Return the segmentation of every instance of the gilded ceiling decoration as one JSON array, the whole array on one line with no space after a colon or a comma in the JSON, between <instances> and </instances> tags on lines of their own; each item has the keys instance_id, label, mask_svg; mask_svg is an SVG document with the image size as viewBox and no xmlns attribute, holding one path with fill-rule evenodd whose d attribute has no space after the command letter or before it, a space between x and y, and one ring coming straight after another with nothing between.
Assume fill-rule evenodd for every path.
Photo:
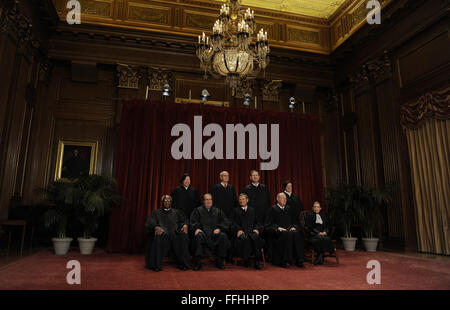
<instances>
[{"instance_id":1,"label":"gilded ceiling decoration","mask_svg":"<svg viewBox=\"0 0 450 310\"><path fill-rule=\"evenodd\" d=\"M251 7L268 9L272 10L298 14L320 18L328 19L346 0L242 0L242 5L245 6L251 6ZM226 0L220 0L223 2Z\"/></svg>"},{"instance_id":2,"label":"gilded ceiling decoration","mask_svg":"<svg viewBox=\"0 0 450 310\"><path fill-rule=\"evenodd\" d=\"M263 28L272 47L276 48L291 49L324 54L329 54L349 38L360 28L367 24L364 21L369 11L366 5L369 0L240 0L244 9L250 7L255 14L257 34ZM135 29L190 36L195 39L204 32L209 35L225 0L79 0L81 4L81 23L115 27L123 29ZM61 21L65 21L68 13L67 0L53 0ZM383 8L395 0L378 0Z\"/></svg>"}]
</instances>

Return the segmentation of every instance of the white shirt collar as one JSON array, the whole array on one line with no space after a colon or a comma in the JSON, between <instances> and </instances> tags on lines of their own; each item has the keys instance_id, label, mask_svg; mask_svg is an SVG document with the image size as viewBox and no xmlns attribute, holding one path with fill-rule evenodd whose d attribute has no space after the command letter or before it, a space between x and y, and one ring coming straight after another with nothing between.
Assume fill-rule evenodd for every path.
<instances>
[{"instance_id":1,"label":"white shirt collar","mask_svg":"<svg viewBox=\"0 0 450 310\"><path fill-rule=\"evenodd\" d=\"M183 186L186 190L190 187L187 187L183 185Z\"/></svg>"},{"instance_id":2,"label":"white shirt collar","mask_svg":"<svg viewBox=\"0 0 450 310\"><path fill-rule=\"evenodd\" d=\"M221 182L221 184L225 189L225 183ZM229 185L228 183L227 186Z\"/></svg>"},{"instance_id":3,"label":"white shirt collar","mask_svg":"<svg viewBox=\"0 0 450 310\"><path fill-rule=\"evenodd\" d=\"M252 183L253 186L258 187L260 183Z\"/></svg>"},{"instance_id":4,"label":"white shirt collar","mask_svg":"<svg viewBox=\"0 0 450 310\"><path fill-rule=\"evenodd\" d=\"M291 193L293 192L289 193L286 191L283 192L289 197L293 194Z\"/></svg>"},{"instance_id":5,"label":"white shirt collar","mask_svg":"<svg viewBox=\"0 0 450 310\"><path fill-rule=\"evenodd\" d=\"M241 207L243 211L247 211L248 206L242 207L241 205Z\"/></svg>"},{"instance_id":6,"label":"white shirt collar","mask_svg":"<svg viewBox=\"0 0 450 310\"><path fill-rule=\"evenodd\" d=\"M277 203L277 206L282 210L284 210L285 206L283 207Z\"/></svg>"},{"instance_id":7,"label":"white shirt collar","mask_svg":"<svg viewBox=\"0 0 450 310\"><path fill-rule=\"evenodd\" d=\"M323 221L320 215L321 214L316 213L316 219L315 223L318 224L323 224Z\"/></svg>"}]
</instances>

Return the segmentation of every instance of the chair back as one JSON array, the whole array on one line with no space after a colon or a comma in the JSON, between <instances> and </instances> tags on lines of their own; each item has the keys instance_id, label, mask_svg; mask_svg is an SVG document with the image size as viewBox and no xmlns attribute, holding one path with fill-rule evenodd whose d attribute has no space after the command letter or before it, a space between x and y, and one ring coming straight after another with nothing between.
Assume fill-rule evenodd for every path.
<instances>
[{"instance_id":1,"label":"chair back","mask_svg":"<svg viewBox=\"0 0 450 310\"><path fill-rule=\"evenodd\" d=\"M306 216L309 212L310 211L303 210L300 214L300 222L303 235L304 239L308 239L309 237L309 235L305 225L306 223L305 218L306 220Z\"/></svg>"}]
</instances>

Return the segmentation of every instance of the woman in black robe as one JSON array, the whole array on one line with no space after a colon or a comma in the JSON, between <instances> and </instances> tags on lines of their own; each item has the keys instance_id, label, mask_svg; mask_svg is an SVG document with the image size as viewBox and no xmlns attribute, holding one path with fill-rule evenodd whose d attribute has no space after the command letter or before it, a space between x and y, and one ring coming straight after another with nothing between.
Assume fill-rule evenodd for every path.
<instances>
[{"instance_id":1,"label":"woman in black robe","mask_svg":"<svg viewBox=\"0 0 450 310\"><path fill-rule=\"evenodd\" d=\"M182 211L186 217L189 219L193 210L198 207L202 204L199 193L195 188L191 186L192 179L189 174L186 173L181 177L180 182L181 184L172 191L171 196L173 200L173 208L177 209Z\"/></svg>"},{"instance_id":2,"label":"woman in black robe","mask_svg":"<svg viewBox=\"0 0 450 310\"><path fill-rule=\"evenodd\" d=\"M324 253L328 252L330 255L334 253L335 249L334 245L332 241L329 236L330 228L327 219L324 215L320 214L321 208L320 204L317 200L313 205L313 209L312 212L308 213L305 218L305 227L308 232L315 251L317 252L317 256L313 263L315 265L319 264L323 264L324 258Z\"/></svg>"},{"instance_id":3,"label":"woman in black robe","mask_svg":"<svg viewBox=\"0 0 450 310\"><path fill-rule=\"evenodd\" d=\"M300 214L303 210L303 203L300 198L299 196L294 193L293 192L293 186L292 182L288 180L283 185L285 195L286 193L287 201L287 205L289 205L296 216L298 218Z\"/></svg>"}]
</instances>

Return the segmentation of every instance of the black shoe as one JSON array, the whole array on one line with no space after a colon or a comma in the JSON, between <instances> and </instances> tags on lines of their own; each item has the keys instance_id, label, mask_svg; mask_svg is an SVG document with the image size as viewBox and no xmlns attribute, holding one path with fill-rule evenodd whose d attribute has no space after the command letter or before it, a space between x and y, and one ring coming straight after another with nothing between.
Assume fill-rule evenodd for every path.
<instances>
[{"instance_id":1,"label":"black shoe","mask_svg":"<svg viewBox=\"0 0 450 310\"><path fill-rule=\"evenodd\" d=\"M157 272L162 271L162 269L158 267L155 267L151 269L155 272Z\"/></svg>"},{"instance_id":2,"label":"black shoe","mask_svg":"<svg viewBox=\"0 0 450 310\"><path fill-rule=\"evenodd\" d=\"M291 265L287 262L284 262L280 264L280 267L285 268L289 268L290 266Z\"/></svg>"},{"instance_id":3,"label":"black shoe","mask_svg":"<svg viewBox=\"0 0 450 310\"><path fill-rule=\"evenodd\" d=\"M196 257L194 258L194 262L193 266L194 264L193 270L196 271L200 270L202 267L201 257Z\"/></svg>"},{"instance_id":4,"label":"black shoe","mask_svg":"<svg viewBox=\"0 0 450 310\"><path fill-rule=\"evenodd\" d=\"M318 258L318 264L321 265L323 264L324 259L324 255L325 254L321 253L319 254L317 260Z\"/></svg>"},{"instance_id":5,"label":"black shoe","mask_svg":"<svg viewBox=\"0 0 450 310\"><path fill-rule=\"evenodd\" d=\"M262 265L260 261L256 261L255 264L254 268L258 270L262 269Z\"/></svg>"},{"instance_id":6,"label":"black shoe","mask_svg":"<svg viewBox=\"0 0 450 310\"><path fill-rule=\"evenodd\" d=\"M304 263L303 265L303 261L297 261L296 264L297 267L301 268L305 268Z\"/></svg>"},{"instance_id":7,"label":"black shoe","mask_svg":"<svg viewBox=\"0 0 450 310\"><path fill-rule=\"evenodd\" d=\"M226 268L225 267L223 261L225 259L219 258L216 260L216 264L215 264L217 268L222 270Z\"/></svg>"},{"instance_id":8,"label":"black shoe","mask_svg":"<svg viewBox=\"0 0 450 310\"><path fill-rule=\"evenodd\" d=\"M245 259L243 263L244 267L248 268L250 266L250 262L247 258L246 261Z\"/></svg>"},{"instance_id":9,"label":"black shoe","mask_svg":"<svg viewBox=\"0 0 450 310\"><path fill-rule=\"evenodd\" d=\"M190 269L185 265L178 265L178 269L179 269L183 271Z\"/></svg>"},{"instance_id":10,"label":"black shoe","mask_svg":"<svg viewBox=\"0 0 450 310\"><path fill-rule=\"evenodd\" d=\"M198 270L202 269L202 265L200 262L199 264L195 264L193 268L194 271L198 271Z\"/></svg>"},{"instance_id":11,"label":"black shoe","mask_svg":"<svg viewBox=\"0 0 450 310\"><path fill-rule=\"evenodd\" d=\"M319 264L320 260L319 257L316 257L314 260L313 265L315 265Z\"/></svg>"}]
</instances>

